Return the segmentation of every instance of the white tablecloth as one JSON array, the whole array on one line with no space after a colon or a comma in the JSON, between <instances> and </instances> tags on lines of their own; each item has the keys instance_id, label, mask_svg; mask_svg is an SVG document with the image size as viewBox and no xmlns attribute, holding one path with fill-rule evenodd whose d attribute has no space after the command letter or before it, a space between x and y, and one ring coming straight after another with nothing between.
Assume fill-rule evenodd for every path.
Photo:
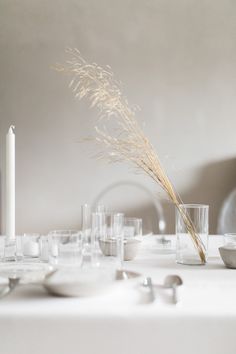
<instances>
[{"instance_id":1,"label":"white tablecloth","mask_svg":"<svg viewBox=\"0 0 236 354\"><path fill-rule=\"evenodd\" d=\"M169 302L170 294L166 291L157 292L156 302L148 304L140 304L140 292L132 287L120 286L115 288L108 294L92 298L63 298L49 297L42 287L32 286L23 286L4 299L0 300L0 354L7 354L105 354L212 354L236 354L236 271L225 268L218 254L217 248L222 241L220 237L210 236L210 252L209 263L204 266L186 266L175 264L175 254L161 254L158 249L157 241L155 235L146 238L142 245L139 255L135 261L126 263L126 268L139 271L146 275L151 276L154 283L161 284L167 274L178 274L183 278L184 286L181 292L181 301L176 307Z\"/></svg>"}]
</instances>

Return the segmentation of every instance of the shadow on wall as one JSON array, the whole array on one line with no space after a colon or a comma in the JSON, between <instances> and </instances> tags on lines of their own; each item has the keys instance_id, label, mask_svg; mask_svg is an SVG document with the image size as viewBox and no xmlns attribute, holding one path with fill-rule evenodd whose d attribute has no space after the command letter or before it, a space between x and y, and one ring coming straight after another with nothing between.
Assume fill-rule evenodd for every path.
<instances>
[{"instance_id":1,"label":"shadow on wall","mask_svg":"<svg viewBox=\"0 0 236 354\"><path fill-rule=\"evenodd\" d=\"M217 231L217 223L220 211L224 200L228 195L236 186L236 157L235 159L231 159L214 162L202 167L196 179L194 186L188 191L180 195L186 204L191 202L209 204L210 207L209 212L209 219L210 227L209 232L214 235Z\"/></svg>"}]
</instances>

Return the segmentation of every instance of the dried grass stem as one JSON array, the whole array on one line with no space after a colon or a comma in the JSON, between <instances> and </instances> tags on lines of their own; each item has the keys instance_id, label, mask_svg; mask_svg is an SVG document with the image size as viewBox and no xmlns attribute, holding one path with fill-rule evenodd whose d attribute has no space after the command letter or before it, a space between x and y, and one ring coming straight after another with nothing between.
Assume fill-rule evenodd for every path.
<instances>
[{"instance_id":1,"label":"dried grass stem","mask_svg":"<svg viewBox=\"0 0 236 354\"><path fill-rule=\"evenodd\" d=\"M101 148L101 152L96 156L100 159L106 159L110 162L120 162L125 161L131 163L138 171L142 171L155 181L166 193L168 197L179 211L182 217L188 232L197 250L202 263L206 262L204 245L199 237L189 216L181 207L182 201L160 163L158 156L149 140L145 135L138 123L135 117L135 109L130 107L126 98L122 95L120 82L115 79L110 67L103 68L94 63L88 64L77 49L67 49L70 59L65 65L57 65L56 70L68 73L73 76L70 85L75 97L81 99L86 97L90 103L90 106L98 109L99 114L97 126L95 126L96 136L94 140Z\"/></svg>"}]
</instances>

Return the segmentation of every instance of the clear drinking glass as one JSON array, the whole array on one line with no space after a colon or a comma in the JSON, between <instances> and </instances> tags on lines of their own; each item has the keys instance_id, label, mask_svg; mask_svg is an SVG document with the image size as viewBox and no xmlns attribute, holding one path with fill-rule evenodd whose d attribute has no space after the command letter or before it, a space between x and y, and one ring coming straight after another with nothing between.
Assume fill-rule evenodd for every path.
<instances>
[{"instance_id":1,"label":"clear drinking glass","mask_svg":"<svg viewBox=\"0 0 236 354\"><path fill-rule=\"evenodd\" d=\"M105 264L106 262L117 264L117 267L121 268L123 263L123 238L124 218L124 214L120 213L103 213L97 212L92 214L92 230L91 239L92 259L92 263L99 266L101 263Z\"/></svg>"},{"instance_id":2,"label":"clear drinking glass","mask_svg":"<svg viewBox=\"0 0 236 354\"><path fill-rule=\"evenodd\" d=\"M224 247L232 249L235 249L236 247L236 233L225 233L224 236Z\"/></svg>"},{"instance_id":3,"label":"clear drinking glass","mask_svg":"<svg viewBox=\"0 0 236 354\"><path fill-rule=\"evenodd\" d=\"M142 238L142 219L133 217L125 217L124 220L124 260L127 261L133 260L136 256L138 252Z\"/></svg>"},{"instance_id":4,"label":"clear drinking glass","mask_svg":"<svg viewBox=\"0 0 236 354\"><path fill-rule=\"evenodd\" d=\"M24 237L20 235L16 235L15 238L10 238L6 236L0 236L1 240L1 256L4 262L13 262L22 260L23 256L22 249L22 237Z\"/></svg>"},{"instance_id":5,"label":"clear drinking glass","mask_svg":"<svg viewBox=\"0 0 236 354\"><path fill-rule=\"evenodd\" d=\"M96 204L95 208L95 212L101 212L105 213L106 212L106 208L104 204L99 204L101 203L97 204Z\"/></svg>"},{"instance_id":6,"label":"clear drinking glass","mask_svg":"<svg viewBox=\"0 0 236 354\"><path fill-rule=\"evenodd\" d=\"M85 204L81 206L81 210L82 226L83 244L83 252L85 256L89 256L91 252L90 247L91 228L91 221L92 223L91 216L91 207L89 204Z\"/></svg>"},{"instance_id":7,"label":"clear drinking glass","mask_svg":"<svg viewBox=\"0 0 236 354\"><path fill-rule=\"evenodd\" d=\"M176 208L176 259L177 263L189 265L200 265L206 263L208 248L208 220L209 206L201 204L183 204L179 206L181 209ZM185 222L186 220L186 215L194 231L195 243L193 238L189 232ZM203 257L199 255L203 253Z\"/></svg>"},{"instance_id":8,"label":"clear drinking glass","mask_svg":"<svg viewBox=\"0 0 236 354\"><path fill-rule=\"evenodd\" d=\"M125 217L124 220L124 237L125 239L134 238L138 238L142 236L142 220L141 218L129 217Z\"/></svg>"},{"instance_id":9,"label":"clear drinking glass","mask_svg":"<svg viewBox=\"0 0 236 354\"><path fill-rule=\"evenodd\" d=\"M11 261L9 262L17 261L17 245L16 238L12 239L6 236L1 236L1 256L3 261L6 262Z\"/></svg>"},{"instance_id":10,"label":"clear drinking glass","mask_svg":"<svg viewBox=\"0 0 236 354\"><path fill-rule=\"evenodd\" d=\"M49 260L51 264L61 266L68 266L81 267L83 258L82 255L83 244L82 241L82 233L78 231L70 230L57 230L49 233Z\"/></svg>"},{"instance_id":11,"label":"clear drinking glass","mask_svg":"<svg viewBox=\"0 0 236 354\"><path fill-rule=\"evenodd\" d=\"M40 235L35 233L31 233L33 234L24 234L21 238L21 244L22 254L23 258L27 259L27 261L33 260L39 260L40 254L40 244L39 246Z\"/></svg>"},{"instance_id":12,"label":"clear drinking glass","mask_svg":"<svg viewBox=\"0 0 236 354\"><path fill-rule=\"evenodd\" d=\"M44 262L48 262L49 260L49 239L48 235L41 235L39 240L40 252L40 261Z\"/></svg>"}]
</instances>

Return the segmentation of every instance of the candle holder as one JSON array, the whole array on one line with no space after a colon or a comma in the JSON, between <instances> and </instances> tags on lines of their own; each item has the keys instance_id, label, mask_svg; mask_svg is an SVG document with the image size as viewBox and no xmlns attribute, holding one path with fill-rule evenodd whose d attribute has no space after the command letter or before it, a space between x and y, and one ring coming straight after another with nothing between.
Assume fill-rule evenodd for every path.
<instances>
[{"instance_id":1,"label":"candle holder","mask_svg":"<svg viewBox=\"0 0 236 354\"><path fill-rule=\"evenodd\" d=\"M0 248L1 249L0 252L1 258L3 262L14 262L19 261L22 259L21 250L21 240L20 236L16 236L15 238L11 238L4 236L1 237Z\"/></svg>"},{"instance_id":2,"label":"candle holder","mask_svg":"<svg viewBox=\"0 0 236 354\"><path fill-rule=\"evenodd\" d=\"M33 233L35 234L24 234L21 238L21 243L20 248L22 257L28 262L31 261L39 261L40 257L40 242L39 244L40 238L40 236L41 235Z\"/></svg>"}]
</instances>

